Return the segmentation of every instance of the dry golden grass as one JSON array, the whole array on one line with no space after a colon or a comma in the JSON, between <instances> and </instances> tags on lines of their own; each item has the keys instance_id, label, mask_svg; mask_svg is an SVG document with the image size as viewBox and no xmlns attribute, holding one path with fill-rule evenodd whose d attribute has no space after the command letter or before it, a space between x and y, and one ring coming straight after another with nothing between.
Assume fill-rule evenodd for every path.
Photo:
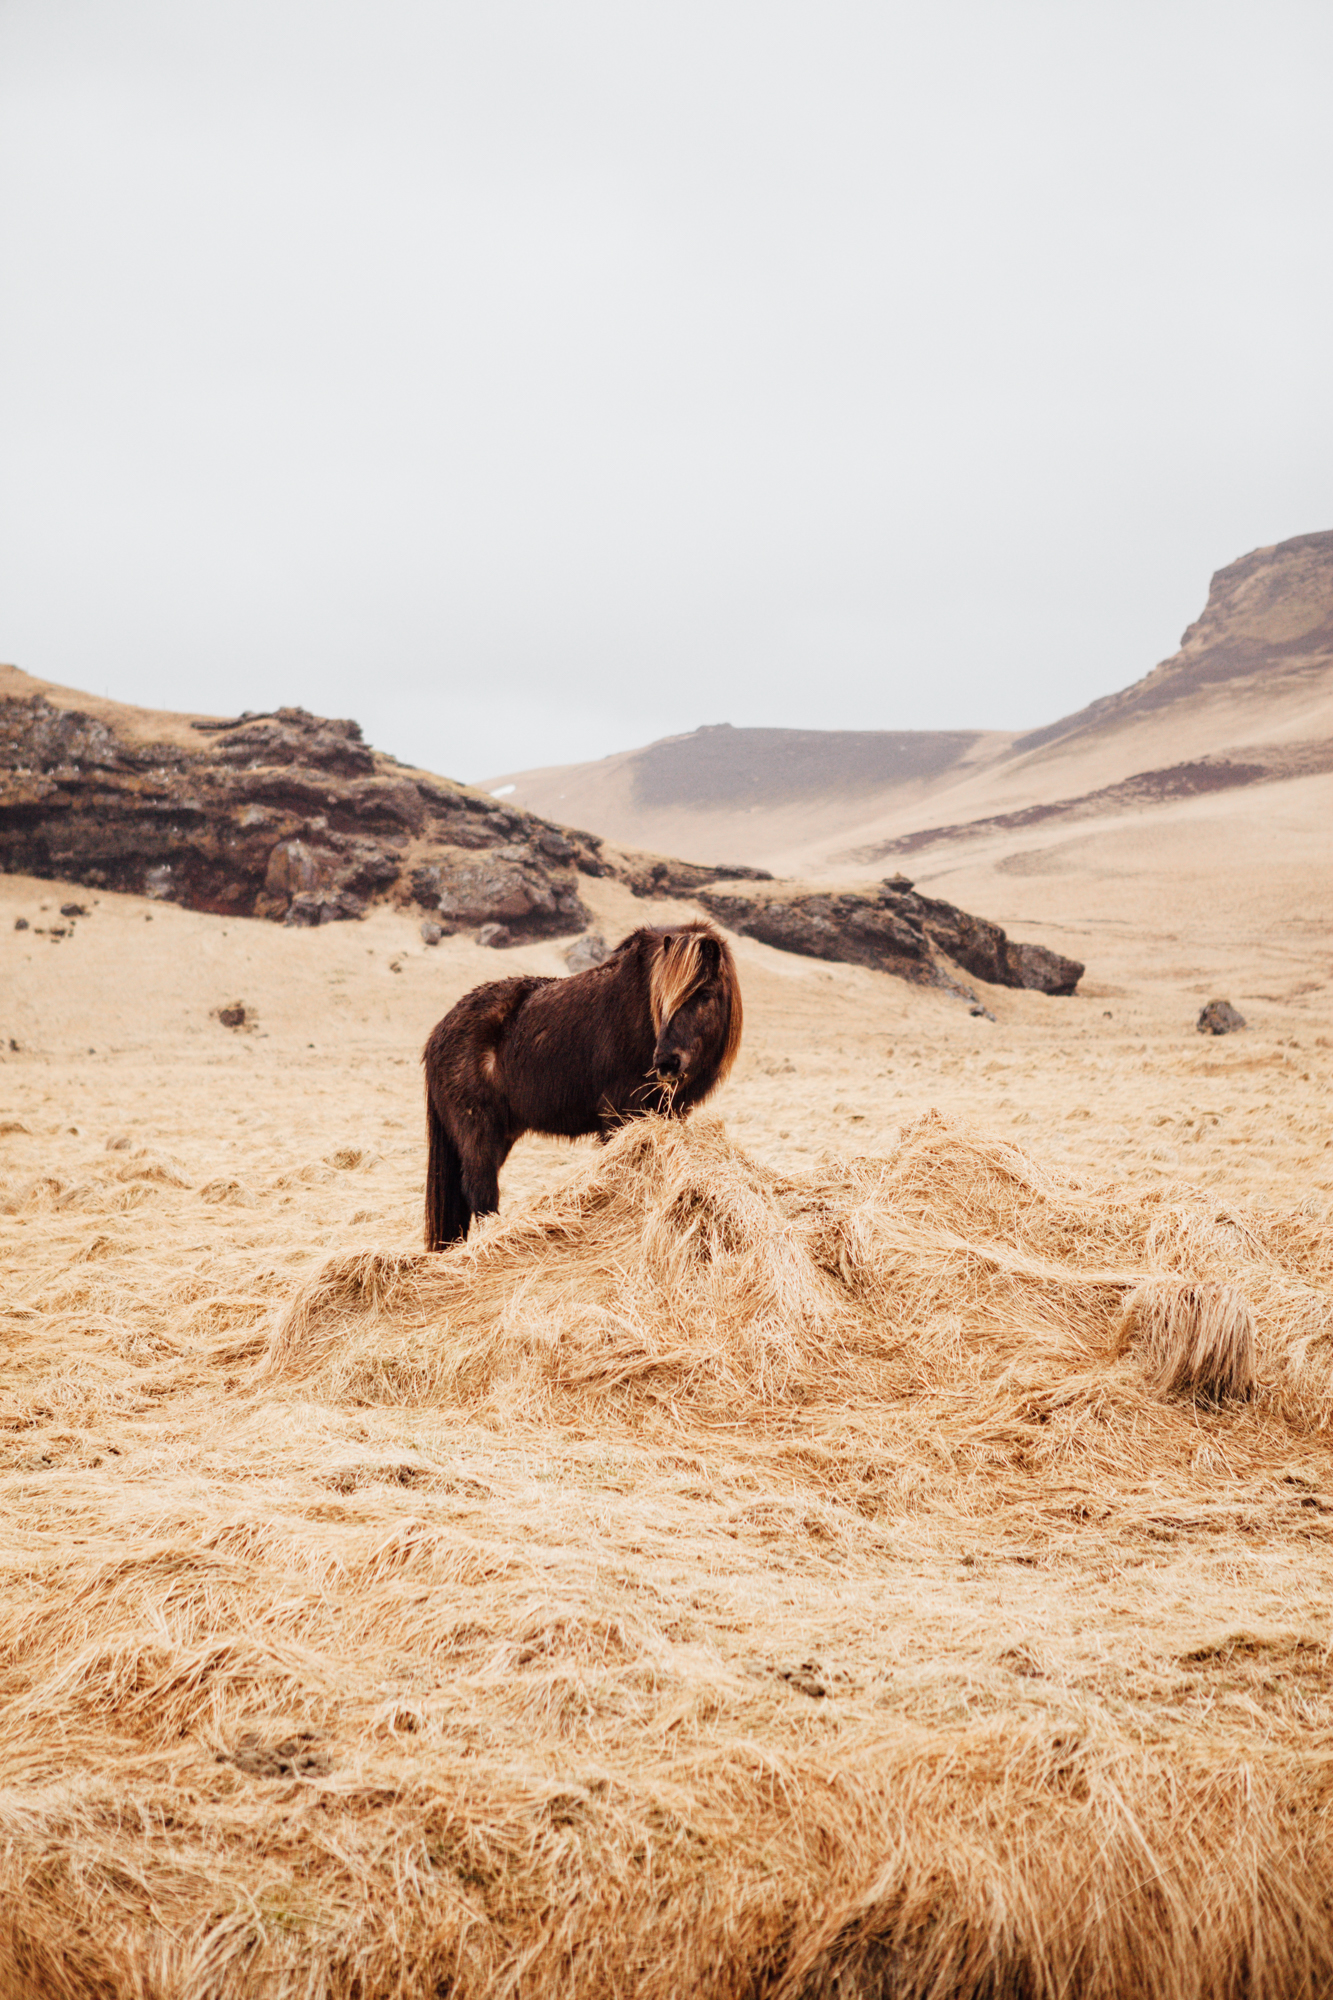
<instances>
[{"instance_id":1,"label":"dry golden grass","mask_svg":"<svg viewBox=\"0 0 1333 2000\"><path fill-rule=\"evenodd\" d=\"M1141 1350L1147 1376L1153 1385L1169 1393L1188 1394L1219 1403L1251 1395L1255 1377L1255 1330L1248 1302L1234 1287L1185 1281L1152 1279L1137 1287L1127 1297L1120 1327L1120 1351Z\"/></svg>"},{"instance_id":2,"label":"dry golden grass","mask_svg":"<svg viewBox=\"0 0 1333 2000\"><path fill-rule=\"evenodd\" d=\"M854 972L808 987L744 961L750 1043L716 1116L630 1127L610 1147L516 1153L502 1216L445 1258L417 1252L422 1152L414 1048L453 993L408 994L442 959L392 972L369 924L338 937L242 932L303 988L271 1040L227 1035L208 1008L240 991L277 1025L283 988L222 962L185 1028L95 1059L103 1028L4 1065L0 1166L6 1364L0 1414L0 1992L170 2000L403 1995L869 2000L869 1996L1291 1995L1333 1986L1333 1480L1333 1229L1310 1170L1313 1096L1254 1112L1276 1136L1254 1198L1247 1153L1200 1120L1187 1178L1153 1155L1160 1116L1193 1133L1200 1063L1232 1065L1216 1096L1317 1061L1291 1032L1214 1051L1136 1024L1147 1053L1118 1061L1089 1031L1103 1010L1021 996L997 1026ZM206 922L159 910L151 932L209 941ZM326 963L329 1018L351 993L337 1043L313 1000ZM804 991L822 1032L789 1029Z\"/></svg>"},{"instance_id":3,"label":"dry golden grass","mask_svg":"<svg viewBox=\"0 0 1333 2000\"><path fill-rule=\"evenodd\" d=\"M1298 1216L1218 1217L1213 1203L1076 1184L934 1114L917 1121L892 1159L834 1160L803 1176L763 1169L702 1114L687 1126L645 1122L451 1256L371 1252L330 1258L265 1325L286 1287L271 1269L225 1290L180 1278L131 1304L100 1283L96 1252L43 1292L44 1342L140 1330L94 1368L61 1355L41 1391L86 1465L93 1436L158 1411L148 1480L96 1465L21 1480L5 1619L5 1948L15 1988L72 1993L943 1993L1299 1990L1333 1974L1327 1879L1326 1625L1290 1602L1294 1551L1327 1545L1309 1453L1328 1414L1332 1233ZM1252 1403L1221 1411L1159 1390L1161 1338L1120 1353L1123 1300L1151 1298L1166 1273L1228 1281L1224 1302L1253 1301L1258 1382ZM1143 1534L1198 1549L1194 1615L1115 1647L1106 1631ZM184 1179L168 1162L131 1157L73 1196L98 1207ZM413 1421L395 1450L379 1424L354 1456L330 1437L329 1413L397 1409ZM1226 1582L1243 1537L1248 1572L1239 1620ZM997 1615L965 1601L988 1576L1004 1577Z\"/></svg>"}]
</instances>

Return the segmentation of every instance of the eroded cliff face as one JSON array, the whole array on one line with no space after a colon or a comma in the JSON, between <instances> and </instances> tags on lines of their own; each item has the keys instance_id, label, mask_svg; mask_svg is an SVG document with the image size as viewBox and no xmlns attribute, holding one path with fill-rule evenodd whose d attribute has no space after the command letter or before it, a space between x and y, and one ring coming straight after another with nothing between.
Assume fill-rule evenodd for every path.
<instances>
[{"instance_id":1,"label":"eroded cliff face","mask_svg":"<svg viewBox=\"0 0 1333 2000\"><path fill-rule=\"evenodd\" d=\"M578 891L577 865L601 873L599 846L463 787L408 771L363 743L359 725L291 708L227 723L194 722L197 750L175 740L145 741L91 713L33 694L0 700L0 868L158 897L200 910L310 924L357 917L376 898L420 905L448 929L495 923L512 939L577 933L589 920Z\"/></svg>"}]
</instances>

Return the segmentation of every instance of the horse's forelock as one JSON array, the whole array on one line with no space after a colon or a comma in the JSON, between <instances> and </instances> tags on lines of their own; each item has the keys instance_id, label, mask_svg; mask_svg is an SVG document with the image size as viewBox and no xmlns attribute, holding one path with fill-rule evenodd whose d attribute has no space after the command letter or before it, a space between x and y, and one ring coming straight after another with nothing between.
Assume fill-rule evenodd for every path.
<instances>
[{"instance_id":1,"label":"horse's forelock","mask_svg":"<svg viewBox=\"0 0 1333 2000\"><path fill-rule=\"evenodd\" d=\"M663 938L654 955L650 975L650 1002L654 1033L659 1036L667 1023L704 980L703 941L710 933L699 931L683 931Z\"/></svg>"}]
</instances>

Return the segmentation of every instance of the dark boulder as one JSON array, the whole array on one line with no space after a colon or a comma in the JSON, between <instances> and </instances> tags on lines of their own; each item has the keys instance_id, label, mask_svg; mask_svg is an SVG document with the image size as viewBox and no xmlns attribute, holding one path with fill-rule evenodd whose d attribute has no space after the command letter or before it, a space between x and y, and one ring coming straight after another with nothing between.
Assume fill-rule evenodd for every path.
<instances>
[{"instance_id":1,"label":"dark boulder","mask_svg":"<svg viewBox=\"0 0 1333 2000\"><path fill-rule=\"evenodd\" d=\"M1042 945L1006 940L1006 961L1007 975L1000 983L1060 996L1072 996L1086 967L1080 962L1071 960Z\"/></svg>"},{"instance_id":2,"label":"dark boulder","mask_svg":"<svg viewBox=\"0 0 1333 2000\"><path fill-rule=\"evenodd\" d=\"M1197 1031L1217 1036L1233 1032L1247 1026L1244 1017L1225 998L1209 1002L1202 1010L1196 1023Z\"/></svg>"},{"instance_id":3,"label":"dark boulder","mask_svg":"<svg viewBox=\"0 0 1333 2000\"><path fill-rule=\"evenodd\" d=\"M958 983L953 968L961 968L990 983L1066 996L1074 992L1085 966L1039 945L1017 944L999 926L940 900L917 895L909 881L898 875L871 889L834 892L792 890L778 884L771 890L738 891L726 882L701 891L697 900L729 928L784 950L889 972L919 984L949 987L975 1002L975 995Z\"/></svg>"}]
</instances>

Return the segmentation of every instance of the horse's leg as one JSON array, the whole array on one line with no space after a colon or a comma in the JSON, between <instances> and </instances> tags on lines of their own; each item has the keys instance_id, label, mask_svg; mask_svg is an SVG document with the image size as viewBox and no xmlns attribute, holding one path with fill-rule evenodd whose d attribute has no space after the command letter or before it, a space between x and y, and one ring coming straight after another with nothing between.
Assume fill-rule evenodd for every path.
<instances>
[{"instance_id":1,"label":"horse's leg","mask_svg":"<svg viewBox=\"0 0 1333 2000\"><path fill-rule=\"evenodd\" d=\"M427 1093L428 1157L426 1196L426 1248L431 1251L441 1250L466 1237L473 1215L465 1192L461 1158L441 1111Z\"/></svg>"},{"instance_id":2,"label":"horse's leg","mask_svg":"<svg viewBox=\"0 0 1333 2000\"><path fill-rule=\"evenodd\" d=\"M461 1147L463 1193L474 1216L482 1216L497 1212L499 1204L498 1176L512 1145L512 1140L501 1131L475 1120Z\"/></svg>"}]
</instances>

